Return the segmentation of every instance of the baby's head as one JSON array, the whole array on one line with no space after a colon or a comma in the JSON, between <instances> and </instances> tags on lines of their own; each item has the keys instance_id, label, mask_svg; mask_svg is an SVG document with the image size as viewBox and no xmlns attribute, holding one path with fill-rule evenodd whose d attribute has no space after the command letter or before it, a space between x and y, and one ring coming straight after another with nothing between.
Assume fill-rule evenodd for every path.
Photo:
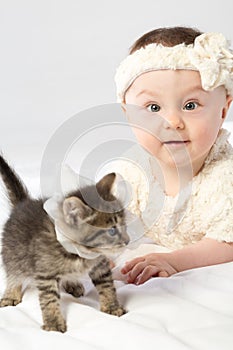
<instances>
[{"instance_id":1,"label":"baby's head","mask_svg":"<svg viewBox=\"0 0 233 350\"><path fill-rule=\"evenodd\" d=\"M145 47L150 44L161 44L164 46L170 47L181 44L189 45L193 44L196 37L202 34L198 29L191 28L187 27L170 27L166 28L159 28L146 33L139 38L135 42L131 47L129 53L131 54L140 49Z\"/></svg>"},{"instance_id":2,"label":"baby's head","mask_svg":"<svg viewBox=\"0 0 233 350\"><path fill-rule=\"evenodd\" d=\"M118 101L127 105L135 105L149 112L150 116L144 114L145 118L139 126L146 125L147 131L142 128L136 132L138 140L149 152L162 161L173 162L168 156L169 152L177 155L176 160L182 162L181 150L187 150L196 173L203 163L216 138L225 118L232 99L233 91L233 56L227 41L221 33L202 33L195 29L183 27L157 29L145 34L136 41L131 48L129 56L120 64L115 77L117 88ZM150 113L155 113L157 124ZM155 132L153 128L156 123Z\"/></svg>"},{"instance_id":3,"label":"baby's head","mask_svg":"<svg viewBox=\"0 0 233 350\"><path fill-rule=\"evenodd\" d=\"M233 95L233 53L229 47L229 43L221 33L203 33L196 29L185 27L173 27L169 28L161 28L153 30L141 36L131 47L129 56L124 59L117 70L115 78L117 89L118 102L124 102L126 93L137 78L144 73L160 70L186 70L197 71L200 75L202 88L207 91L211 91L215 88L222 85L226 88L227 95Z\"/></svg>"}]
</instances>

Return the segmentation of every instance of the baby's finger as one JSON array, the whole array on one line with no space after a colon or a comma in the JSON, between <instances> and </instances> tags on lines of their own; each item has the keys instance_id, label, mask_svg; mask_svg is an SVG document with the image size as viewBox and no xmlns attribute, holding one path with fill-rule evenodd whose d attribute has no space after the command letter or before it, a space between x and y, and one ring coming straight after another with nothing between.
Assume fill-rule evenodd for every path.
<instances>
[{"instance_id":1,"label":"baby's finger","mask_svg":"<svg viewBox=\"0 0 233 350\"><path fill-rule=\"evenodd\" d=\"M156 266L147 266L142 272L136 279L135 282L137 285L145 283L148 280L152 277L153 277L157 276L160 272L158 267Z\"/></svg>"},{"instance_id":2,"label":"baby's finger","mask_svg":"<svg viewBox=\"0 0 233 350\"><path fill-rule=\"evenodd\" d=\"M164 270L162 272L161 270L158 274L158 277L169 277L170 276L168 272Z\"/></svg>"},{"instance_id":3,"label":"baby's finger","mask_svg":"<svg viewBox=\"0 0 233 350\"><path fill-rule=\"evenodd\" d=\"M137 263L128 274L127 279L128 283L135 283L135 281L145 268L145 261L143 262L144 261Z\"/></svg>"},{"instance_id":4,"label":"baby's finger","mask_svg":"<svg viewBox=\"0 0 233 350\"><path fill-rule=\"evenodd\" d=\"M135 265L140 262L144 261L144 257L139 257L137 258L136 258L130 261L125 263L125 266L121 269L121 273L123 274L127 274L130 270L132 270Z\"/></svg>"}]
</instances>

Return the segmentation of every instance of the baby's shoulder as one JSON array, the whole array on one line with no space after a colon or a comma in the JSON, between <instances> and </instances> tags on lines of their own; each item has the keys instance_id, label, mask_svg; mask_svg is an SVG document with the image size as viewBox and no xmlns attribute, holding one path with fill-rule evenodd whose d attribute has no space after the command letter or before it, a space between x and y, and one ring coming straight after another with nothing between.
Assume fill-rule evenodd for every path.
<instances>
[{"instance_id":1,"label":"baby's shoulder","mask_svg":"<svg viewBox=\"0 0 233 350\"><path fill-rule=\"evenodd\" d=\"M151 171L151 155L145 150L137 144L135 144L126 152L118 159L114 162L114 166L119 169L121 173L128 177L129 176L133 179L139 179L143 177L147 177Z\"/></svg>"},{"instance_id":2,"label":"baby's shoulder","mask_svg":"<svg viewBox=\"0 0 233 350\"><path fill-rule=\"evenodd\" d=\"M206 167L206 173L215 177L217 176L226 177L230 175L233 175L233 154L230 154L222 158L212 162ZM218 179L221 180L221 178Z\"/></svg>"},{"instance_id":3,"label":"baby's shoulder","mask_svg":"<svg viewBox=\"0 0 233 350\"><path fill-rule=\"evenodd\" d=\"M223 197L225 194L227 197L232 196L233 198L233 155L228 156L223 158L212 162L204 168L194 182L196 190L202 197L205 196L213 199L217 196Z\"/></svg>"}]
</instances>

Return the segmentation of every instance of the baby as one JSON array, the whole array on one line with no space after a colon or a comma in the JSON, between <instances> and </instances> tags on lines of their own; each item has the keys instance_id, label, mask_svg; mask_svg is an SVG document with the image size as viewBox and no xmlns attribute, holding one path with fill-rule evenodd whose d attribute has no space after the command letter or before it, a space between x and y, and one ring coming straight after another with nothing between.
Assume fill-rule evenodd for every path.
<instances>
[{"instance_id":1,"label":"baby","mask_svg":"<svg viewBox=\"0 0 233 350\"><path fill-rule=\"evenodd\" d=\"M178 272L193 268L233 261L233 149L228 141L229 133L222 126L232 101L233 91L233 55L224 36L219 33L202 33L195 29L183 27L157 29L147 33L137 40L131 49L130 54L120 65L115 76L118 98L131 124L148 166L146 175L147 181L138 167L131 163L123 164L120 171L124 178L131 184L134 196L128 208L140 218L144 225L145 235L151 238L155 243L168 248L172 251L165 253L153 253L128 261L120 272L126 275L128 283L141 284L154 276L167 277Z\"/></svg>"}]
</instances>

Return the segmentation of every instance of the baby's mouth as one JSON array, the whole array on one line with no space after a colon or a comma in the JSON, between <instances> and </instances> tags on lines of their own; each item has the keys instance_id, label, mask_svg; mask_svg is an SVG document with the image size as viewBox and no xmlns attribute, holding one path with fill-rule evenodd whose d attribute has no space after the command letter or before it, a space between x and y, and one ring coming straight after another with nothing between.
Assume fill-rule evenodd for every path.
<instances>
[{"instance_id":1,"label":"baby's mouth","mask_svg":"<svg viewBox=\"0 0 233 350\"><path fill-rule=\"evenodd\" d=\"M181 145L185 145L189 143L191 141L187 140L171 140L169 141L164 141L163 144L166 145L170 145L174 146L172 145L176 146L177 144L177 146Z\"/></svg>"}]
</instances>

